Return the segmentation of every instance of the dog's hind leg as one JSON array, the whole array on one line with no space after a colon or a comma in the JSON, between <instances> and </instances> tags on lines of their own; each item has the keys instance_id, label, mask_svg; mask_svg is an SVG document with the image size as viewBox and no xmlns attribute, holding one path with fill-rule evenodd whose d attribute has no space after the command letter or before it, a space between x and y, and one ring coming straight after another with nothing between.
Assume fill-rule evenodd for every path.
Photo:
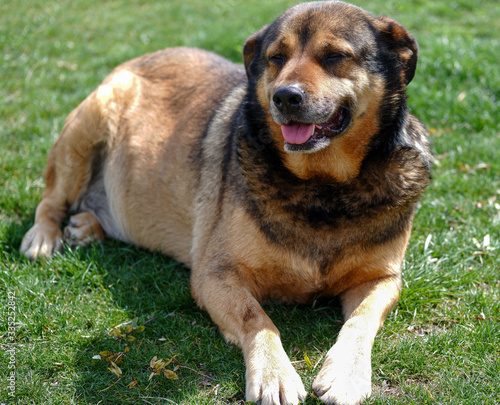
<instances>
[{"instance_id":1,"label":"dog's hind leg","mask_svg":"<svg viewBox=\"0 0 500 405\"><path fill-rule=\"evenodd\" d=\"M106 147L107 137L109 133L109 121L103 106L103 101L98 88L73 111L68 117L62 132L49 154L45 173L46 185L42 200L36 210L34 226L24 236L20 249L27 257L33 260L39 257L50 257L57 251L62 249L63 234L61 230L61 226L69 208L76 205L85 193L90 181L98 159L101 155L99 151ZM96 235L103 235L93 223L92 228Z\"/></svg>"},{"instance_id":2,"label":"dog's hind leg","mask_svg":"<svg viewBox=\"0 0 500 405\"><path fill-rule=\"evenodd\" d=\"M105 233L101 225L95 215L90 212L87 211L71 216L68 224L64 229L64 240L73 246L79 245L80 246L85 246L91 243L102 241L105 237Z\"/></svg>"}]
</instances>

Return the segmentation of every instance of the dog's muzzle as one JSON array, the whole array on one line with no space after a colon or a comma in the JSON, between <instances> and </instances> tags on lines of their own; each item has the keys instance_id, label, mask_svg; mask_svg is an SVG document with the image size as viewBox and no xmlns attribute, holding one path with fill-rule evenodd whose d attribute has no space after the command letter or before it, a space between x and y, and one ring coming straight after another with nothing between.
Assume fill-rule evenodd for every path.
<instances>
[{"instance_id":1,"label":"dog's muzzle","mask_svg":"<svg viewBox=\"0 0 500 405\"><path fill-rule=\"evenodd\" d=\"M272 96L272 102L277 114L273 114L276 122L281 125L282 134L285 141L285 151L292 152L312 153L322 149L329 145L334 137L341 135L347 130L351 123L352 117L350 109L343 105L333 104L327 111L324 107L315 109L316 114L311 114L311 107L308 103L307 94L298 84L291 84L279 86ZM322 111L319 115L317 110Z\"/></svg>"}]
</instances>

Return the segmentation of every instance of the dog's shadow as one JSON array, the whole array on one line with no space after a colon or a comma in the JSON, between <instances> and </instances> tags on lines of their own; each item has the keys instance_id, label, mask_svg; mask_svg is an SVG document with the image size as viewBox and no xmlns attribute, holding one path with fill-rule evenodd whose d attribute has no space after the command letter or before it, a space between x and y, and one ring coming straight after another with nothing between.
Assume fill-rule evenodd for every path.
<instances>
[{"instance_id":1,"label":"dog's shadow","mask_svg":"<svg viewBox=\"0 0 500 405\"><path fill-rule=\"evenodd\" d=\"M198 308L190 294L189 269L162 254L149 252L137 247L106 239L104 243L85 248L67 249L58 260L68 260L88 264L83 274L74 274L82 280L99 280L82 288L105 289L105 306L115 308L105 316L96 314L95 319L88 319L84 339L74 339L78 342L74 363L78 378L74 381L75 397L84 399L85 403L141 403L146 400L152 403L244 403L245 371L243 356L238 348L226 342L206 312ZM284 347L303 379L307 390L311 392L311 383L320 368L324 355L334 341L341 326L341 310L337 299L315 301L308 305L294 305L272 302L264 304L264 308L280 331ZM151 368L151 360L156 356L158 360L172 361L164 369L176 372L177 379L170 379ZM144 331L127 329L127 325L118 326L121 336L113 335L113 327L133 320L136 326L145 326ZM116 364L119 370L108 361L115 358L102 355L100 361L97 355L103 352L110 352L123 358ZM10 239L20 244L20 232L17 228ZM310 394L306 404L319 403Z\"/></svg>"}]
</instances>

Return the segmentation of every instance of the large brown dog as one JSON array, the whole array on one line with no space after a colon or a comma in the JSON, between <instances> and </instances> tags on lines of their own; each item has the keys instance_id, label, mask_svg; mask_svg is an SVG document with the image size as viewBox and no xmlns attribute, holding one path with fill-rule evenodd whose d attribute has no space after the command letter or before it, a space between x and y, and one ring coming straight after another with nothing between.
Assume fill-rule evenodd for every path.
<instances>
[{"instance_id":1,"label":"large brown dog","mask_svg":"<svg viewBox=\"0 0 500 405\"><path fill-rule=\"evenodd\" d=\"M48 158L46 189L36 211L35 225L25 236L20 250L30 258L49 256L61 248L63 240L80 245L109 236L168 254L192 268L192 293L199 306L207 310L226 338L242 347L246 365L246 399L264 404L296 404L307 396L304 386L282 347L278 331L258 302L270 298L303 303L317 296L339 295L346 320L313 385L314 392L327 404L357 404L371 393L371 350L374 338L391 308L395 307L401 286L401 265L410 234L416 204L429 182L430 156L422 124L407 111L405 91L416 70L417 42L400 24L386 17L377 18L356 7L340 2L320 2L297 5L249 38L244 45L245 69L206 51L178 47L150 54L122 64L70 115ZM62 233L61 225L69 209L76 211Z\"/></svg>"}]
</instances>

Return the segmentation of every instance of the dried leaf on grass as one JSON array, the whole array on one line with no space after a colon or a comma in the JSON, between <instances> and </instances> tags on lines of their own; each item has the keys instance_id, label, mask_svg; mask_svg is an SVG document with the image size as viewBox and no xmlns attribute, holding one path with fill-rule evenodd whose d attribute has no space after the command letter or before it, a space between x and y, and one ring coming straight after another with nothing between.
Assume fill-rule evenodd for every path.
<instances>
[{"instance_id":1,"label":"dried leaf on grass","mask_svg":"<svg viewBox=\"0 0 500 405\"><path fill-rule=\"evenodd\" d=\"M151 372L149 379L150 381L154 376L163 374L166 378L171 379L178 379L177 374L173 371L166 368L170 363L174 360L175 356L168 360L159 359L155 356L151 359L149 368Z\"/></svg>"},{"instance_id":2,"label":"dried leaf on grass","mask_svg":"<svg viewBox=\"0 0 500 405\"><path fill-rule=\"evenodd\" d=\"M122 370L120 368L115 362L111 361L109 366L108 369L109 370L119 378L120 378L122 374Z\"/></svg>"},{"instance_id":3,"label":"dried leaf on grass","mask_svg":"<svg viewBox=\"0 0 500 405\"><path fill-rule=\"evenodd\" d=\"M100 359L107 362L113 362L117 364L118 364L123 360L123 356L130 351L128 345L124 350L123 352L113 353L115 352L107 351L103 351L99 352ZM92 357L96 359L97 356Z\"/></svg>"}]
</instances>

